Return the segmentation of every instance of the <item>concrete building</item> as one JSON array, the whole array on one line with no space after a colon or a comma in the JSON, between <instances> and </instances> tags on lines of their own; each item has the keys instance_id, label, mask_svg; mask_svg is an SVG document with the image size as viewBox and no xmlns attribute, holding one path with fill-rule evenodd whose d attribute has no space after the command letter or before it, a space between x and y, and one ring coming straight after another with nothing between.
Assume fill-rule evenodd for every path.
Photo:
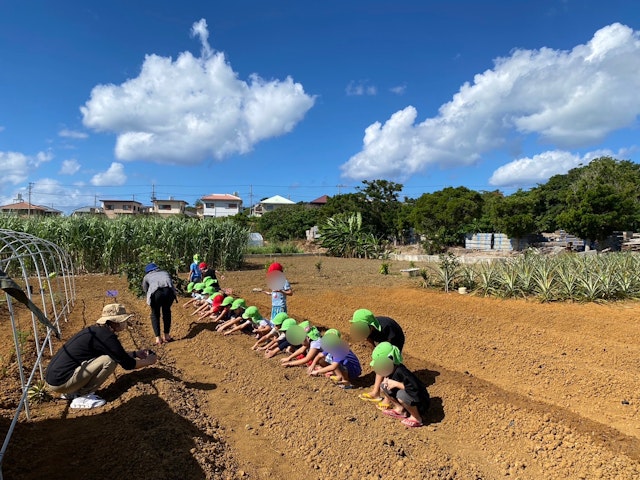
<instances>
[{"instance_id":1,"label":"concrete building","mask_svg":"<svg viewBox=\"0 0 640 480\"><path fill-rule=\"evenodd\" d=\"M201 198L202 204L202 209L201 214L204 218L211 217L224 217L236 215L242 210L242 199L237 196L229 194L210 194Z\"/></svg>"},{"instance_id":2,"label":"concrete building","mask_svg":"<svg viewBox=\"0 0 640 480\"><path fill-rule=\"evenodd\" d=\"M161 216L165 216L178 215L185 214L185 208L188 202L181 200L176 200L170 197L168 200L162 200L154 199L151 211L151 213L156 214Z\"/></svg>"},{"instance_id":3,"label":"concrete building","mask_svg":"<svg viewBox=\"0 0 640 480\"><path fill-rule=\"evenodd\" d=\"M120 215L134 215L141 214L143 210L143 204L134 200L101 200L103 207L103 211L108 218L114 218Z\"/></svg>"},{"instance_id":4,"label":"concrete building","mask_svg":"<svg viewBox=\"0 0 640 480\"><path fill-rule=\"evenodd\" d=\"M252 214L255 216L261 216L265 213L269 212L286 205L293 205L296 203L292 201L279 195L276 195L265 199L259 202L253 209Z\"/></svg>"}]
</instances>

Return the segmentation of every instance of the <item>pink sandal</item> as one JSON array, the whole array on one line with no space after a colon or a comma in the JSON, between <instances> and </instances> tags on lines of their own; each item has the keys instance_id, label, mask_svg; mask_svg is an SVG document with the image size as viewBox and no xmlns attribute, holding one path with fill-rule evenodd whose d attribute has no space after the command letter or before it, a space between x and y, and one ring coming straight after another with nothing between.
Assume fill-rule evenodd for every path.
<instances>
[{"instance_id":1,"label":"pink sandal","mask_svg":"<svg viewBox=\"0 0 640 480\"><path fill-rule=\"evenodd\" d=\"M398 419L406 419L405 415L399 413L392 409L381 410L383 414L392 418ZM404 420L403 421L404 424Z\"/></svg>"},{"instance_id":2,"label":"pink sandal","mask_svg":"<svg viewBox=\"0 0 640 480\"><path fill-rule=\"evenodd\" d=\"M401 421L402 424L410 428L415 428L422 427L423 423L417 421L409 418L405 418L405 419Z\"/></svg>"}]
</instances>

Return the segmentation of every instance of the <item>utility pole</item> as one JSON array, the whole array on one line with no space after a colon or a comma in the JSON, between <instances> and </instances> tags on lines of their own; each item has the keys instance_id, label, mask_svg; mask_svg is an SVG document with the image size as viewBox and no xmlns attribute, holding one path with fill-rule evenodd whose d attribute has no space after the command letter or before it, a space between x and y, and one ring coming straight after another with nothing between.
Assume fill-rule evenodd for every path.
<instances>
[{"instance_id":1,"label":"utility pole","mask_svg":"<svg viewBox=\"0 0 640 480\"><path fill-rule=\"evenodd\" d=\"M28 185L28 215L30 218L31 212L31 198L33 182L29 182Z\"/></svg>"},{"instance_id":2,"label":"utility pole","mask_svg":"<svg viewBox=\"0 0 640 480\"><path fill-rule=\"evenodd\" d=\"M337 185L338 191L338 195L341 195L341 189L344 187L346 187L346 185L339 184Z\"/></svg>"},{"instance_id":3,"label":"utility pole","mask_svg":"<svg viewBox=\"0 0 640 480\"><path fill-rule=\"evenodd\" d=\"M249 193L250 201L249 216L252 216L253 212L253 200L252 185L250 185L250 191Z\"/></svg>"},{"instance_id":4,"label":"utility pole","mask_svg":"<svg viewBox=\"0 0 640 480\"><path fill-rule=\"evenodd\" d=\"M152 190L151 199L152 203L155 202L156 198L155 191L155 183L152 183Z\"/></svg>"}]
</instances>

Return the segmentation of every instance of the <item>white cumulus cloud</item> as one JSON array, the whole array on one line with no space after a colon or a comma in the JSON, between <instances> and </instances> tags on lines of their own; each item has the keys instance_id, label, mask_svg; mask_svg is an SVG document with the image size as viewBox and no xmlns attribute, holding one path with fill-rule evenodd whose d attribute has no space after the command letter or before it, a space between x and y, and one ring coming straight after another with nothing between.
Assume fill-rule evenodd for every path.
<instances>
[{"instance_id":1,"label":"white cumulus cloud","mask_svg":"<svg viewBox=\"0 0 640 480\"><path fill-rule=\"evenodd\" d=\"M35 167L37 167L44 163L46 163L50 161L54 158L54 156L50 151L44 152L43 153L42 151L37 153L33 160L33 163Z\"/></svg>"},{"instance_id":2,"label":"white cumulus cloud","mask_svg":"<svg viewBox=\"0 0 640 480\"><path fill-rule=\"evenodd\" d=\"M546 182L550 177L560 174L566 174L570 169L589 164L593 159L603 156L612 156L618 158L624 158L626 150L620 150L617 154L607 149L603 149L589 152L581 156L567 151L557 150L544 152L536 155L515 160L504 165L495 170L489 180L490 185L502 187L524 187Z\"/></svg>"},{"instance_id":3,"label":"white cumulus cloud","mask_svg":"<svg viewBox=\"0 0 640 480\"><path fill-rule=\"evenodd\" d=\"M29 162L30 164L29 157L19 152L0 152L0 162L3 166L3 181L0 185L6 182L13 184L17 184L24 181L28 178Z\"/></svg>"},{"instance_id":4,"label":"white cumulus cloud","mask_svg":"<svg viewBox=\"0 0 640 480\"><path fill-rule=\"evenodd\" d=\"M407 86L406 84L402 84L402 85L395 86L390 88L389 90L393 93L398 95L402 95L406 92Z\"/></svg>"},{"instance_id":5,"label":"white cumulus cloud","mask_svg":"<svg viewBox=\"0 0 640 480\"><path fill-rule=\"evenodd\" d=\"M60 137L78 139L86 139L88 136L88 134L84 132L67 129L66 128L59 131L58 134Z\"/></svg>"},{"instance_id":6,"label":"white cumulus cloud","mask_svg":"<svg viewBox=\"0 0 640 480\"><path fill-rule=\"evenodd\" d=\"M192 37L198 37L202 45L202 56L206 58L211 56L214 53L208 41L209 34L206 21L204 18L196 22L192 25L191 34Z\"/></svg>"},{"instance_id":7,"label":"white cumulus cloud","mask_svg":"<svg viewBox=\"0 0 640 480\"><path fill-rule=\"evenodd\" d=\"M206 22L201 20L192 26L192 36L197 36L202 44L201 57L195 57L189 52L183 52L175 59L154 55L146 55L139 75L119 85L99 85L93 88L90 98L81 109L84 125L98 131L116 132L117 136L115 155L120 160L145 160L170 164L196 164L207 158L221 159L235 153L248 153L259 141L289 133L314 104L315 98L305 93L302 85L291 78L266 80L254 73L247 81L239 79L222 52L214 52L209 45Z\"/></svg>"},{"instance_id":8,"label":"white cumulus cloud","mask_svg":"<svg viewBox=\"0 0 640 480\"><path fill-rule=\"evenodd\" d=\"M343 176L355 179L376 178L393 175L406 178L431 166L451 167L472 164L480 160L483 153L503 147L512 137L537 136L539 140L563 149L596 145L611 132L634 124L640 112L640 78L637 67L640 63L640 34L627 26L616 23L598 30L589 42L565 51L543 48L536 50L514 50L509 57L495 59L495 67L475 76L473 83L465 83L448 103L441 105L437 116L416 124L417 110L411 105L393 115L385 123L377 122L366 128L362 150L342 165Z\"/></svg>"},{"instance_id":9,"label":"white cumulus cloud","mask_svg":"<svg viewBox=\"0 0 640 480\"><path fill-rule=\"evenodd\" d=\"M65 187L57 180L49 178L43 178L34 182L31 195L32 203L39 205L46 205L61 210L67 210L72 207L75 207L86 202L87 194L76 188ZM22 197L26 198L24 192Z\"/></svg>"},{"instance_id":10,"label":"white cumulus cloud","mask_svg":"<svg viewBox=\"0 0 640 480\"><path fill-rule=\"evenodd\" d=\"M360 81L356 82L352 80L346 87L345 91L348 96L365 96L363 95L371 96L375 96L377 93L377 87L368 83L368 81Z\"/></svg>"},{"instance_id":11,"label":"white cumulus cloud","mask_svg":"<svg viewBox=\"0 0 640 480\"><path fill-rule=\"evenodd\" d=\"M16 185L27 180L35 168L39 167L42 163L50 161L54 156L49 152L39 152L33 156L29 156L19 152L14 152L8 151L6 152L0 151L0 163L2 170L2 181L0 181L0 191L2 191L2 186L8 184Z\"/></svg>"},{"instance_id":12,"label":"white cumulus cloud","mask_svg":"<svg viewBox=\"0 0 640 480\"><path fill-rule=\"evenodd\" d=\"M95 175L91 178L90 183L95 186L118 186L122 185L126 182L127 178L126 174L124 172L124 164L117 162L113 162L108 169Z\"/></svg>"},{"instance_id":13,"label":"white cumulus cloud","mask_svg":"<svg viewBox=\"0 0 640 480\"><path fill-rule=\"evenodd\" d=\"M66 175L73 175L80 170L81 166L77 160L73 159L63 160L59 174Z\"/></svg>"},{"instance_id":14,"label":"white cumulus cloud","mask_svg":"<svg viewBox=\"0 0 640 480\"><path fill-rule=\"evenodd\" d=\"M27 203L30 199L32 204L46 206L67 212L72 209L85 204L90 197L93 202L93 196L76 188L66 187L57 180L49 178L42 178L33 181L31 185L31 193L25 185L10 192L10 195L0 196L0 204L6 204L15 203L16 199L20 198Z\"/></svg>"}]
</instances>

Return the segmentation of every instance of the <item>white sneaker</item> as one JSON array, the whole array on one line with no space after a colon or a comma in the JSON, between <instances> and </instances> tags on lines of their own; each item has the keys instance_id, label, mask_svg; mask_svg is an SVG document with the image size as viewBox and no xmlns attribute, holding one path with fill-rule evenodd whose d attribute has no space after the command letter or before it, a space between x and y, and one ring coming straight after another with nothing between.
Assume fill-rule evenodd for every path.
<instances>
[{"instance_id":1,"label":"white sneaker","mask_svg":"<svg viewBox=\"0 0 640 480\"><path fill-rule=\"evenodd\" d=\"M88 409L97 408L102 406L106 404L105 400L98 396L93 394L86 394L88 395L80 396L74 398L70 405L70 408L75 409Z\"/></svg>"}]
</instances>

